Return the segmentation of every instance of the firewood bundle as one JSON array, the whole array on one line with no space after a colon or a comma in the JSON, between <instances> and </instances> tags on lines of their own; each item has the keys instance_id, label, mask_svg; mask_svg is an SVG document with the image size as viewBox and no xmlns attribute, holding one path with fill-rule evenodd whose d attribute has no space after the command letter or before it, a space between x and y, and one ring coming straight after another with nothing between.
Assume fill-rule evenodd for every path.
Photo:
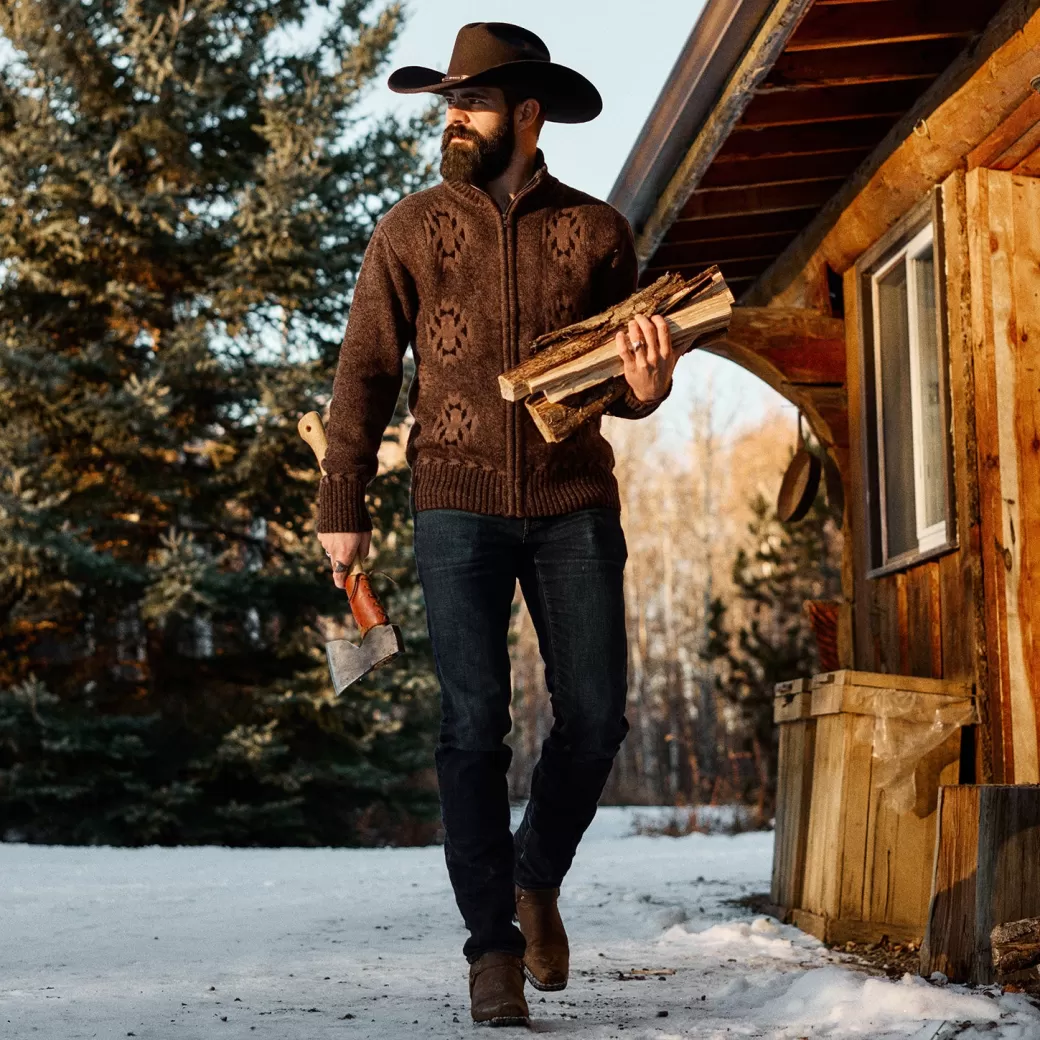
<instances>
[{"instance_id":1,"label":"firewood bundle","mask_svg":"<svg viewBox=\"0 0 1040 1040\"><path fill-rule=\"evenodd\" d=\"M638 314L666 316L675 352L686 353L700 337L728 328L734 298L716 266L690 280L671 272L600 314L546 334L533 341L534 356L498 376L503 398L514 402L522 399L546 442L561 442L580 425L602 411L625 392L624 366L615 343L616 332L627 329L629 321Z\"/></svg>"}]
</instances>

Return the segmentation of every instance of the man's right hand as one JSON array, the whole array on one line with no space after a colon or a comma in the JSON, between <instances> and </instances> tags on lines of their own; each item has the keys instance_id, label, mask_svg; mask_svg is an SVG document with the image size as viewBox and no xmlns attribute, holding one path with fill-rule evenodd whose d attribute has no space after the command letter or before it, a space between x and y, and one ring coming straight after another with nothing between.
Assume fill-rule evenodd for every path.
<instances>
[{"instance_id":1,"label":"man's right hand","mask_svg":"<svg viewBox=\"0 0 1040 1040\"><path fill-rule=\"evenodd\" d=\"M333 570L333 581L338 588L344 589L355 555L363 561L369 554L372 531L364 532L327 532L318 534L319 540L329 557L330 568L337 560L345 564L347 568L337 571Z\"/></svg>"}]
</instances>

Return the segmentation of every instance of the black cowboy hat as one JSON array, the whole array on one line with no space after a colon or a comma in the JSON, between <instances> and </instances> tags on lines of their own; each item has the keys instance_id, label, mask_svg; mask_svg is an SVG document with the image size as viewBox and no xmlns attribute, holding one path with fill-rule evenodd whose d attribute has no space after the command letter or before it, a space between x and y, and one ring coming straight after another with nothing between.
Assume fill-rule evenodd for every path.
<instances>
[{"instance_id":1,"label":"black cowboy hat","mask_svg":"<svg viewBox=\"0 0 1040 1040\"><path fill-rule=\"evenodd\" d=\"M458 31L447 73L420 66L406 66L393 72L388 81L389 88L397 93L440 92L465 87L488 86L510 86L527 91L540 102L546 119L566 123L584 122L595 118L602 110L602 99L594 85L577 71L551 61L548 48L537 35L517 25L501 22L470 22Z\"/></svg>"}]
</instances>

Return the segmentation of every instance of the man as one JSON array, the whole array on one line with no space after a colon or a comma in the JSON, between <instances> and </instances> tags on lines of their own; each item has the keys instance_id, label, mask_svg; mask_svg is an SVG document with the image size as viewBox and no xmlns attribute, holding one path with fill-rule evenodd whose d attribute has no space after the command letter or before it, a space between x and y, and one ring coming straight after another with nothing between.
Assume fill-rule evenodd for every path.
<instances>
[{"instance_id":1,"label":"man","mask_svg":"<svg viewBox=\"0 0 1040 1040\"><path fill-rule=\"evenodd\" d=\"M559 890L626 732L627 651L622 579L627 555L612 451L594 419L561 444L546 444L523 405L501 399L497 376L531 355L531 342L543 333L597 313L637 289L637 268L631 229L620 212L550 176L536 141L544 119L581 123L602 109L597 89L577 72L551 62L543 41L518 25L476 22L459 30L447 74L414 66L397 70L388 82L395 92L437 92L447 99L440 184L402 199L379 221L362 262L335 377L317 527L341 588L355 555L368 556L372 525L363 496L377 469L377 451L402 385L402 354L411 343L417 367L407 398L414 421L408 441L415 554L441 690L442 721L435 753L449 877L469 934L462 950L470 965L471 1016L476 1023L528 1024L524 977L539 989L561 990L567 983L568 944L556 904ZM507 631L517 579L537 630L555 720L533 774L529 804L516 834L511 834L507 784L510 683ZM664 319L639 317L616 337L628 386L608 412L632 419L651 414L670 391L674 355Z\"/></svg>"}]
</instances>

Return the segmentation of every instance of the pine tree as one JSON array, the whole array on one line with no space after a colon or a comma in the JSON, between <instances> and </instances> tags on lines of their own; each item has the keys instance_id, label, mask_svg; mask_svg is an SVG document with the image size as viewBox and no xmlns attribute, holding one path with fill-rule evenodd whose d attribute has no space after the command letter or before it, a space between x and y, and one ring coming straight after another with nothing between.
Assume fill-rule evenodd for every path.
<instances>
[{"instance_id":1,"label":"pine tree","mask_svg":"<svg viewBox=\"0 0 1040 1040\"><path fill-rule=\"evenodd\" d=\"M356 272L377 218L398 198L430 182L436 109L413 119L360 117L357 106L385 66L402 20L397 3L369 14L370 0L345 0L327 14L317 42L304 52L287 49L310 5L299 0L37 0L0 6L0 32L12 48L0 66L0 836L46 841L322 843L380 840L404 814L434 815L436 795L414 780L429 760L435 685L421 601L411 563L406 468L386 472L372 487L377 535L369 565L396 581L376 580L411 652L333 698L325 665L323 628L347 610L313 530L318 469L296 430L298 415L327 403ZM403 390L391 437L407 416Z\"/></svg>"},{"instance_id":2,"label":"pine tree","mask_svg":"<svg viewBox=\"0 0 1040 1040\"><path fill-rule=\"evenodd\" d=\"M764 786L754 777L742 795L748 798L756 787L763 811L771 811L775 794L777 733L773 718L774 686L779 682L810 675L819 670L815 637L802 607L807 599L833 599L840 595L840 538L833 509L820 493L808 514L799 522L783 523L776 517L774 506L759 492L751 502L753 517L748 526L748 546L739 548L731 572L736 595L728 607L718 597L713 601L709 626L712 634L704 656L716 666L718 689L735 711L736 728L746 750L753 754L768 782Z\"/></svg>"}]
</instances>

